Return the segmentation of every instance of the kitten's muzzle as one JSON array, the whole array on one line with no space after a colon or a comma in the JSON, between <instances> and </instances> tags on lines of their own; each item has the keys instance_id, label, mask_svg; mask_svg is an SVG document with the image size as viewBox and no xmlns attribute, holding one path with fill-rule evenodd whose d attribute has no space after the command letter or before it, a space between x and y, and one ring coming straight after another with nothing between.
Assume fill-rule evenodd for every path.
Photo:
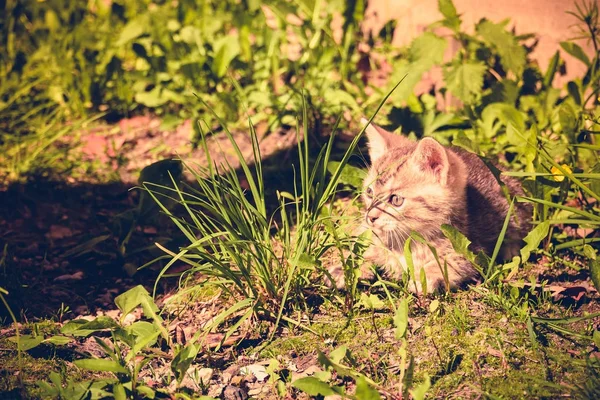
<instances>
[{"instance_id":1,"label":"kitten's muzzle","mask_svg":"<svg viewBox=\"0 0 600 400\"><path fill-rule=\"evenodd\" d=\"M377 208L370 208L372 209L368 210L365 217L367 224L373 226L379 217L380 217L381 213Z\"/></svg>"}]
</instances>

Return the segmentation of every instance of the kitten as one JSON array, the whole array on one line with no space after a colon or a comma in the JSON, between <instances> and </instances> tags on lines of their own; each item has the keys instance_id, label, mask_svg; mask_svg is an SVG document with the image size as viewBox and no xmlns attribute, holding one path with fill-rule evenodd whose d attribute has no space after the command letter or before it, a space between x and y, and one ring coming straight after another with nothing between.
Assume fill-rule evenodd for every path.
<instances>
[{"instance_id":1,"label":"kitten","mask_svg":"<svg viewBox=\"0 0 600 400\"><path fill-rule=\"evenodd\" d=\"M403 251L405 242L411 231L418 232L435 248L442 267L447 263L447 276L450 288L455 288L477 279L478 273L469 261L454 251L450 242L441 231L441 224L450 224L463 233L472 243L469 248L475 252L482 251L491 256L509 209L509 205L498 182L488 168L476 155L456 147L446 148L432 138L424 138L416 143L405 137L388 132L372 123L366 129L370 159L372 164L364 181L363 198L366 207L362 229L370 229L373 233L372 245L364 253L365 265L361 268L362 278L372 279L371 264L380 266L390 278L400 280L407 267ZM415 277L418 281L421 269L426 273L428 294L446 288L443 272L431 251L426 245L412 241L411 246ZM518 254L523 238L528 232L532 209L527 204L515 203L515 212L510 220L500 254L501 259L509 259ZM519 183L513 179L502 177L512 196L522 193ZM339 267L330 271L338 287L343 287L343 270ZM412 284L408 287L414 291L421 291L420 283ZM364 118L361 123L368 124Z\"/></svg>"}]
</instances>

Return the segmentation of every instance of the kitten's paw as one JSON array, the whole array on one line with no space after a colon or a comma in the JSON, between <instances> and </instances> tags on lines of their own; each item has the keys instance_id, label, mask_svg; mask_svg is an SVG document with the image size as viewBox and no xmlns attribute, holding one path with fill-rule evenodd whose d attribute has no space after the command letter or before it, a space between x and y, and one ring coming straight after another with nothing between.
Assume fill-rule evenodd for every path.
<instances>
[{"instance_id":1,"label":"kitten's paw","mask_svg":"<svg viewBox=\"0 0 600 400\"><path fill-rule=\"evenodd\" d=\"M426 286L426 294L442 293L446 291L446 287L443 279L428 279ZM416 282L411 280L408 286L408 290L412 293L419 296L423 294L423 289L422 285L420 281Z\"/></svg>"},{"instance_id":2,"label":"kitten's paw","mask_svg":"<svg viewBox=\"0 0 600 400\"><path fill-rule=\"evenodd\" d=\"M375 280L375 274L372 268L370 263L366 263L361 266L360 271L360 279L372 282Z\"/></svg>"}]
</instances>

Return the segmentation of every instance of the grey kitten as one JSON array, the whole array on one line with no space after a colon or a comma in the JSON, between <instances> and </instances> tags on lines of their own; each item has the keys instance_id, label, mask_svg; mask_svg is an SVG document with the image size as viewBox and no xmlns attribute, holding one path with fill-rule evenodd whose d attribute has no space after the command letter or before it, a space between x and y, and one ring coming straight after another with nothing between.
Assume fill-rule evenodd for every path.
<instances>
[{"instance_id":1,"label":"grey kitten","mask_svg":"<svg viewBox=\"0 0 600 400\"><path fill-rule=\"evenodd\" d=\"M457 147L447 148L431 138L424 138L416 143L405 137L388 132L372 123L366 129L370 157L372 164L364 181L363 196L365 210L362 230L369 229L373 232L372 244L364 253L365 263L361 271L363 278L372 278L371 264L379 265L390 278L400 280L407 267L403 252L405 243L411 231L419 233L435 248L442 266L446 263L449 288L455 288L477 279L478 273L467 259L454 251L450 242L441 231L441 224L451 224L472 241L470 248L473 252L482 251L491 256L508 211L509 205L498 182L485 164L475 155ZM523 238L530 228L531 208L527 204L515 203L515 215L511 217L500 254L502 259L509 259L518 254ZM446 288L442 269L427 246L413 241L411 247L416 279L419 279L421 268L426 273L428 293ZM512 196L522 194L519 182L513 179L501 177ZM339 267L329 270L338 287L343 287L343 270ZM422 290L418 284L409 286L412 291ZM369 123L363 118L363 124Z\"/></svg>"}]
</instances>

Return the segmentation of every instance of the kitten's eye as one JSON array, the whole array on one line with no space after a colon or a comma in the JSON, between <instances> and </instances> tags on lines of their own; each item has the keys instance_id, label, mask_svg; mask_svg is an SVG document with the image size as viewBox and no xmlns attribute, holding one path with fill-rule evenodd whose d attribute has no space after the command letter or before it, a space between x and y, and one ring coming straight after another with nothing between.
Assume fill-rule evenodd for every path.
<instances>
[{"instance_id":1,"label":"kitten's eye","mask_svg":"<svg viewBox=\"0 0 600 400\"><path fill-rule=\"evenodd\" d=\"M371 187L368 187L365 191L365 193L370 199L373 195L373 191Z\"/></svg>"},{"instance_id":2,"label":"kitten's eye","mask_svg":"<svg viewBox=\"0 0 600 400\"><path fill-rule=\"evenodd\" d=\"M389 199L389 201L394 207L398 207L402 205L404 200L403 198L397 195L391 195Z\"/></svg>"}]
</instances>

